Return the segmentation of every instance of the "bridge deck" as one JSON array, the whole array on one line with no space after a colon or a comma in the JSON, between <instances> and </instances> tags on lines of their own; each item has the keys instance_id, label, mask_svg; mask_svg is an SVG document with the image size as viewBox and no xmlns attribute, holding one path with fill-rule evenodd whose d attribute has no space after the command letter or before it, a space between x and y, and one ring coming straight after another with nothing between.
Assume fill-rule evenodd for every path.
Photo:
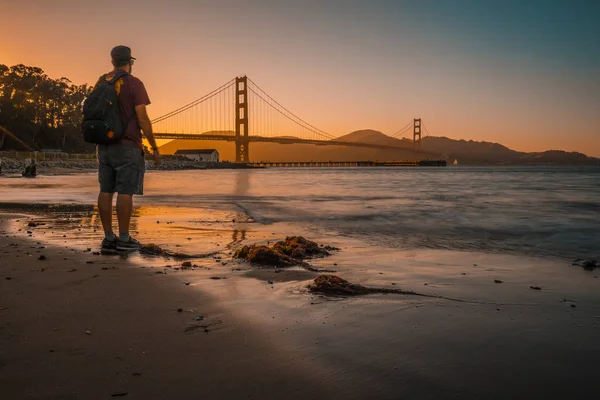
<instances>
[{"instance_id":1,"label":"bridge deck","mask_svg":"<svg viewBox=\"0 0 600 400\"><path fill-rule=\"evenodd\" d=\"M302 168L314 167L312 168L319 167L408 167L431 166L445 166L448 164L443 160L401 160L397 161L338 161L316 162L251 162L246 164L256 167Z\"/></svg>"}]
</instances>

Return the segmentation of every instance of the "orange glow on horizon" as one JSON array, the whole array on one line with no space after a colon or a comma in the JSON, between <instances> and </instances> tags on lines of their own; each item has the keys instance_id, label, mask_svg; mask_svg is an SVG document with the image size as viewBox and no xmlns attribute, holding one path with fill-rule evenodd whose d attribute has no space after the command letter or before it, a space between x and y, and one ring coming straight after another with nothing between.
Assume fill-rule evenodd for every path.
<instances>
[{"instance_id":1,"label":"orange glow on horizon","mask_svg":"<svg viewBox=\"0 0 600 400\"><path fill-rule=\"evenodd\" d=\"M271 27L266 20L279 21L273 13L239 15L236 20L220 5L202 8L177 6L172 10L151 4L142 13L145 18L131 19L125 10L115 18L114 26L128 25L128 43L137 59L132 72L145 83L151 100L150 117L157 117L203 96L236 76L247 75L284 106L314 126L337 137L362 129L373 129L391 135L416 116L422 118L431 135L470 140L497 142L516 150L537 151L560 149L600 156L598 85L541 64L533 69L517 59L500 59L446 49L448 38L428 36L424 33L394 37L393 47L360 27L344 36L337 36L319 24L308 30L311 20L288 26L279 22ZM42 68L51 77L65 76L77 84L94 83L99 75L111 69L108 51L125 40L120 32L94 35L104 31L104 21L94 14L99 5L66 6L27 8L12 2L6 7L5 30L20 33L4 40L0 53L0 63L10 65L21 63ZM48 29L48 20L54 21L53 29ZM264 129L265 123L259 123L255 128ZM122 7L133 10L134 3ZM408 48L412 57L405 57Z\"/></svg>"}]
</instances>

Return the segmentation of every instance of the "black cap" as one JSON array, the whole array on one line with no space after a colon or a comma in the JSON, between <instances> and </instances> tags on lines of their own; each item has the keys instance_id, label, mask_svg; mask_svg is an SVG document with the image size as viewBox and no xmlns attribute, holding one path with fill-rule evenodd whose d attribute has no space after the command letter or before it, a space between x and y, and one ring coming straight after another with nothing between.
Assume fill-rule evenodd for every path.
<instances>
[{"instance_id":1,"label":"black cap","mask_svg":"<svg viewBox=\"0 0 600 400\"><path fill-rule=\"evenodd\" d=\"M135 58L131 56L131 50L128 46L121 45L114 47L111 51L111 57L113 61L122 62L128 62L131 60L135 60Z\"/></svg>"}]
</instances>

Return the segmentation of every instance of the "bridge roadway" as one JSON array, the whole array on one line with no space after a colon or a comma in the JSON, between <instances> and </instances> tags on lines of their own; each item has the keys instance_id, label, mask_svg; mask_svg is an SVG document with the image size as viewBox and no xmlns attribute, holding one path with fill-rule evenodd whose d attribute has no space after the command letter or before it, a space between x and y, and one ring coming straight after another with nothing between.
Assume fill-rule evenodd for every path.
<instances>
[{"instance_id":1,"label":"bridge roadway","mask_svg":"<svg viewBox=\"0 0 600 400\"><path fill-rule=\"evenodd\" d=\"M411 160L400 160L396 161L338 161L316 162L256 162L244 163L250 166L257 167L286 167L291 168L320 167L408 167L431 166L445 166L448 164L443 160L425 160L421 161Z\"/></svg>"},{"instance_id":2,"label":"bridge roadway","mask_svg":"<svg viewBox=\"0 0 600 400\"><path fill-rule=\"evenodd\" d=\"M343 146L369 148L382 149L398 149L409 150L408 148L399 146L394 146L372 143L363 143L334 140L316 140L281 137L275 137L249 136L249 142L267 142L283 144L310 144L320 146ZM195 140L235 141L236 137L232 135L192 134L153 133L156 139L172 139Z\"/></svg>"}]
</instances>

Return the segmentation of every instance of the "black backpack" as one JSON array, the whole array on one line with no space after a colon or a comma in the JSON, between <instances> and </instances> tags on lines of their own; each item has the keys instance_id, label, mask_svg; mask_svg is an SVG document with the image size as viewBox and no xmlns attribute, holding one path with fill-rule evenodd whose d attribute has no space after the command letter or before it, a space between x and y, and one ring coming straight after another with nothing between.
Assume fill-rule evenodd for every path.
<instances>
[{"instance_id":1,"label":"black backpack","mask_svg":"<svg viewBox=\"0 0 600 400\"><path fill-rule=\"evenodd\" d=\"M115 86L115 82L129 74L124 71L119 71L113 78L107 81L104 76L100 78L98 82L90 94L85 100L83 106L83 114L82 131L84 140L89 143L100 144L112 144L117 143L124 134L127 126L123 126L123 122L119 115L119 100Z\"/></svg>"}]
</instances>

